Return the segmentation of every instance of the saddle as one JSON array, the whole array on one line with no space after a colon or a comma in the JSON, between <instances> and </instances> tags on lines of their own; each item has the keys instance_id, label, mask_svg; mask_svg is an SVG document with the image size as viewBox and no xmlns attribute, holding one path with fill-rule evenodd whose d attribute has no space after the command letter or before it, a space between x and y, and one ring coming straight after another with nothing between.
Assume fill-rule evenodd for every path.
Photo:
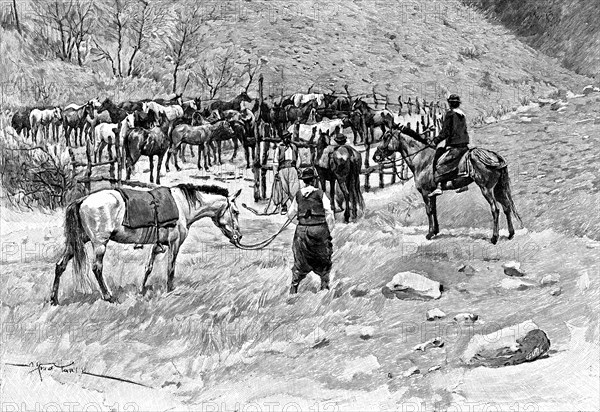
<instances>
[{"instance_id":1,"label":"saddle","mask_svg":"<svg viewBox=\"0 0 600 412\"><path fill-rule=\"evenodd\" d=\"M170 227L175 226L179 218L179 214L177 206L169 188L165 187L160 187L149 191L121 188L114 189L119 191L123 198L125 203L125 214L122 225L132 229Z\"/></svg>"}]
</instances>

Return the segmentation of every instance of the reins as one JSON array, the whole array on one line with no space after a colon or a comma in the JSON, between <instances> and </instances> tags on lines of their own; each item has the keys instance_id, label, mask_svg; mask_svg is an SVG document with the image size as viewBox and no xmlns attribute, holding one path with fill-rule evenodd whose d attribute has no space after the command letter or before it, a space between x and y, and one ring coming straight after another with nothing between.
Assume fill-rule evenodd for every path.
<instances>
[{"instance_id":1,"label":"reins","mask_svg":"<svg viewBox=\"0 0 600 412\"><path fill-rule=\"evenodd\" d=\"M238 248L244 250L258 250L263 248L267 246L275 240L293 221L288 218L286 222L282 226L275 234L268 238L260 242L253 244L245 245L235 241L234 245Z\"/></svg>"}]
</instances>

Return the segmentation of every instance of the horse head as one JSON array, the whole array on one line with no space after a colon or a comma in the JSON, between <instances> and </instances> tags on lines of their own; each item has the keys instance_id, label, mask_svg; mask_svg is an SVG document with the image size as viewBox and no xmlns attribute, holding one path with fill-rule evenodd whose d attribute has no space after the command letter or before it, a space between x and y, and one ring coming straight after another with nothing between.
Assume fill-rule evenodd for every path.
<instances>
[{"instance_id":1,"label":"horse head","mask_svg":"<svg viewBox=\"0 0 600 412\"><path fill-rule=\"evenodd\" d=\"M149 107L148 102L143 102L142 105L142 110L144 113L148 113L149 111Z\"/></svg>"},{"instance_id":2,"label":"horse head","mask_svg":"<svg viewBox=\"0 0 600 412\"><path fill-rule=\"evenodd\" d=\"M55 120L60 120L62 117L62 112L60 108L61 107L55 107L52 111L52 115Z\"/></svg>"},{"instance_id":3,"label":"horse head","mask_svg":"<svg viewBox=\"0 0 600 412\"><path fill-rule=\"evenodd\" d=\"M241 188L234 195L227 197L227 200L224 206L217 212L213 218L214 223L230 241L232 244L236 245L242 238L242 236L239 224L239 210L235 202L236 198L241 194Z\"/></svg>"},{"instance_id":4,"label":"horse head","mask_svg":"<svg viewBox=\"0 0 600 412\"><path fill-rule=\"evenodd\" d=\"M382 137L382 139L377 148L373 156L373 160L378 163L383 161L387 158L391 157L396 151L397 144L394 144L394 133L400 133L396 131L387 130Z\"/></svg>"},{"instance_id":5,"label":"horse head","mask_svg":"<svg viewBox=\"0 0 600 412\"><path fill-rule=\"evenodd\" d=\"M133 113L126 115L125 122L124 122L127 126L127 127L131 129L135 127L134 125L135 123L135 118L134 113Z\"/></svg>"}]
</instances>

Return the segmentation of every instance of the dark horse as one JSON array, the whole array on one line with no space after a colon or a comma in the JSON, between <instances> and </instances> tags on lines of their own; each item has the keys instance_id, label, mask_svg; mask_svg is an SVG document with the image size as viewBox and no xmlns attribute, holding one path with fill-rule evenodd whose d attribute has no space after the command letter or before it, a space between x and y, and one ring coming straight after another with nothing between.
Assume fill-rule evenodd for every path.
<instances>
[{"instance_id":1,"label":"dark horse","mask_svg":"<svg viewBox=\"0 0 600 412\"><path fill-rule=\"evenodd\" d=\"M216 110L221 112L227 110L232 110L241 111L241 102L247 102L249 103L253 101L245 91L244 91L230 101L217 100L211 103L208 110L212 111Z\"/></svg>"},{"instance_id":2,"label":"dark horse","mask_svg":"<svg viewBox=\"0 0 600 412\"><path fill-rule=\"evenodd\" d=\"M436 197L430 198L429 194L436 189L432 164L435 152L435 147L431 147L427 141L416 132L407 128L403 128L401 133L399 129L386 132L373 158L376 162L380 162L394 153L399 152L413 174L416 188L421 194L424 201L429 224L429 230L426 238L430 239L439 233L436 204ZM474 182L480 187L483 195L490 205L494 224L491 242L496 245L499 235L499 203L503 208L507 221L510 239L514 238L514 229L512 219L512 214L522 223L521 219L517 212L511 195L509 173L506 165L503 161L501 167L491 167L482 162L477 156L470 156L469 176L461 178L457 178L447 185L447 189L457 189ZM491 159L502 159L495 152L476 149L483 152Z\"/></svg>"},{"instance_id":3,"label":"dark horse","mask_svg":"<svg viewBox=\"0 0 600 412\"><path fill-rule=\"evenodd\" d=\"M150 165L150 182L160 184L160 175L163 159L170 146L170 140L168 136L168 131L170 124L165 114L159 114L160 121L160 125L151 129L146 129L138 127L133 128L133 114L128 115L124 122L130 130L121 134L125 151L126 175L128 181L130 178L133 167L142 155L148 156ZM158 161L156 175L156 180L153 175L154 167L153 157L158 155Z\"/></svg>"},{"instance_id":4,"label":"dark horse","mask_svg":"<svg viewBox=\"0 0 600 412\"><path fill-rule=\"evenodd\" d=\"M329 181L330 185L330 199L332 210L335 210L335 183L337 182L344 196L345 202L344 219L347 224L350 219L350 214L352 210L352 217L356 220L358 208L364 209L364 201L360 187L360 174L362 162L361 154L353 148L347 145L343 145L339 147L322 163L321 158L325 149L329 144L329 132L321 133L317 142L316 169L319 176L322 190L326 192L326 182ZM327 167L323 167L322 164L327 164Z\"/></svg>"}]
</instances>

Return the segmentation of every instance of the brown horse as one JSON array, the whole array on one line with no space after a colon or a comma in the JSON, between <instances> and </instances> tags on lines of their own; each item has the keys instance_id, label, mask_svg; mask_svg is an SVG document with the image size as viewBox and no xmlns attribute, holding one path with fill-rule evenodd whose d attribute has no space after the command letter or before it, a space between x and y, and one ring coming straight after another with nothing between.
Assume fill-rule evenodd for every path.
<instances>
[{"instance_id":1,"label":"brown horse","mask_svg":"<svg viewBox=\"0 0 600 412\"><path fill-rule=\"evenodd\" d=\"M326 192L326 182L329 181L330 185L330 199L332 210L335 210L335 183L337 182L344 196L345 203L344 214L344 219L347 224L349 222L351 212L353 219L357 218L358 208L364 209L364 201L360 187L360 173L362 162L361 154L353 148L347 145L343 145L339 147L330 155L328 159L321 159L325 149L329 144L329 133L320 133L316 148L317 154L316 170L319 176L322 190ZM328 167L322 167L324 163Z\"/></svg>"},{"instance_id":2,"label":"brown horse","mask_svg":"<svg viewBox=\"0 0 600 412\"><path fill-rule=\"evenodd\" d=\"M199 146L198 153L198 169L202 171L201 162L202 157L204 157L204 167L206 170L211 166L210 157L208 153L208 145L215 152L213 141L220 139L221 134L231 137L235 133L227 120L220 120L212 124L208 124L196 126L192 126L185 124L180 124L174 128L171 133L171 144L167 158L166 164L167 172L169 169L169 160L173 157L176 169L180 170L177 160L177 153L182 143Z\"/></svg>"},{"instance_id":3,"label":"brown horse","mask_svg":"<svg viewBox=\"0 0 600 412\"><path fill-rule=\"evenodd\" d=\"M428 142L413 130L406 128L400 130L390 130L385 133L383 141L379 145L373 158L376 162L380 162L394 153L399 152L413 174L416 188L422 194L429 223L429 230L426 238L430 239L439 233L439 227L437 218L436 197L430 198L429 194L436 189L432 164L435 152L435 147L431 147ZM510 181L507 167L500 156L493 152L475 149L485 153L488 158L499 160L503 165L499 167L493 167L486 165L478 156L470 156L469 176L457 178L447 184L445 189L457 189L474 182L480 187L483 195L490 205L493 218L493 234L491 240L492 244L496 244L499 236L499 203L502 207L507 221L509 233L509 240L513 238L515 233L512 220L513 215L522 223L511 196Z\"/></svg>"},{"instance_id":4,"label":"brown horse","mask_svg":"<svg viewBox=\"0 0 600 412\"><path fill-rule=\"evenodd\" d=\"M163 159L170 146L170 140L168 136L168 131L170 123L166 115L161 113L159 116L160 120L160 126L150 129L146 129L137 127L128 131L123 142L123 146L125 150L126 168L128 181L130 178L133 167L142 155L148 156L150 165L150 182L160 184L160 175ZM158 156L158 163L155 181L153 176L154 166L153 157ZM125 121L130 128L133 117L133 114L126 116Z\"/></svg>"}]
</instances>

